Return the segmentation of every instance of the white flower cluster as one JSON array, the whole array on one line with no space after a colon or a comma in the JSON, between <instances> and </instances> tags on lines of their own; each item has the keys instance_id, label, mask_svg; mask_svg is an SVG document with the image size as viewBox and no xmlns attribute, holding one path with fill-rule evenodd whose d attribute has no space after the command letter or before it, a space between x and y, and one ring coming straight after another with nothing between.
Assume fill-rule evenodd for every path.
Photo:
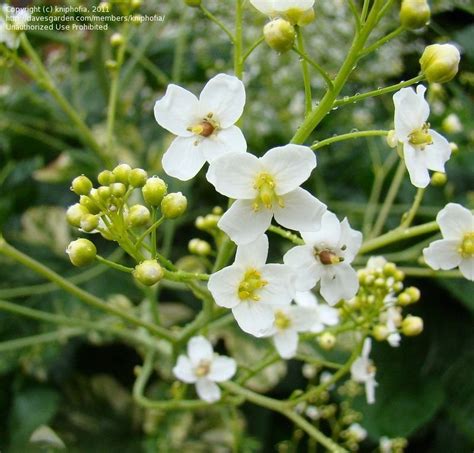
<instances>
[{"instance_id":1,"label":"white flower cluster","mask_svg":"<svg viewBox=\"0 0 474 453\"><path fill-rule=\"evenodd\" d=\"M27 8L23 8L15 9L15 12L11 13L8 5L3 5L0 14L0 43L4 43L9 48L14 50L18 48L20 43L20 37L19 35L26 26L31 17L31 15Z\"/></svg>"}]
</instances>

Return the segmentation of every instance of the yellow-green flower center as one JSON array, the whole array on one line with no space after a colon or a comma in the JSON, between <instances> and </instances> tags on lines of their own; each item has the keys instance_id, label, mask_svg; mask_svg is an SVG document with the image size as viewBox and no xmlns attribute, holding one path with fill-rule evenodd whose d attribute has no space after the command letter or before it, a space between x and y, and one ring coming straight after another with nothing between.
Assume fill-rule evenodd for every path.
<instances>
[{"instance_id":1,"label":"yellow-green flower center","mask_svg":"<svg viewBox=\"0 0 474 453\"><path fill-rule=\"evenodd\" d=\"M285 313L281 311L277 311L275 314L275 322L274 320L275 325L279 330L283 330L288 329L291 325L291 320Z\"/></svg>"},{"instance_id":2,"label":"yellow-green flower center","mask_svg":"<svg viewBox=\"0 0 474 453\"><path fill-rule=\"evenodd\" d=\"M260 272L255 269L248 269L244 275L243 279L240 283L238 289L238 295L239 299L244 300L251 300L256 301L260 300L259 290L268 284L268 282L262 279Z\"/></svg>"},{"instance_id":3,"label":"yellow-green flower center","mask_svg":"<svg viewBox=\"0 0 474 453\"><path fill-rule=\"evenodd\" d=\"M430 125L426 122L422 127L414 130L409 136L409 140L410 144L423 150L426 145L431 145L433 142L431 135L429 133L429 129Z\"/></svg>"},{"instance_id":4,"label":"yellow-green flower center","mask_svg":"<svg viewBox=\"0 0 474 453\"><path fill-rule=\"evenodd\" d=\"M213 119L213 113L208 113L206 117L199 123L192 126L188 128L188 131L192 132L193 134L198 135L204 137L209 137L219 128L219 124Z\"/></svg>"},{"instance_id":5,"label":"yellow-green flower center","mask_svg":"<svg viewBox=\"0 0 474 453\"><path fill-rule=\"evenodd\" d=\"M459 247L458 251L462 256L464 258L470 258L474 257L474 230L473 232L469 232L465 234L464 233L463 239Z\"/></svg>"},{"instance_id":6,"label":"yellow-green flower center","mask_svg":"<svg viewBox=\"0 0 474 453\"><path fill-rule=\"evenodd\" d=\"M198 377L203 377L205 376L209 373L211 364L208 360L201 360L198 365L195 369L195 375Z\"/></svg>"},{"instance_id":7,"label":"yellow-green flower center","mask_svg":"<svg viewBox=\"0 0 474 453\"><path fill-rule=\"evenodd\" d=\"M277 195L275 191L275 182L273 177L269 174L264 172L258 175L255 180L254 187L258 192L258 194L254 201L253 207L255 211L259 210L261 205L270 210L273 206L273 203L276 202L280 207L284 207L284 203L282 198Z\"/></svg>"}]
</instances>

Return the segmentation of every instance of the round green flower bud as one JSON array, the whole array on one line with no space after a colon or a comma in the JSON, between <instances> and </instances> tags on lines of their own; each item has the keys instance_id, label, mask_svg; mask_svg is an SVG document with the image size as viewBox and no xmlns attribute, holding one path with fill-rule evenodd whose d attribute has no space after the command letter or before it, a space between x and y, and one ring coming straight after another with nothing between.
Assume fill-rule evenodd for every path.
<instances>
[{"instance_id":1,"label":"round green flower bud","mask_svg":"<svg viewBox=\"0 0 474 453\"><path fill-rule=\"evenodd\" d=\"M443 186L446 184L447 180L447 176L445 173L439 172L434 172L432 175L431 180L431 184L434 186L439 186L437 187Z\"/></svg>"},{"instance_id":2,"label":"round green flower bud","mask_svg":"<svg viewBox=\"0 0 474 453\"><path fill-rule=\"evenodd\" d=\"M321 336L318 337L318 342L321 348L325 350L329 350L333 348L335 346L336 342L336 337L332 334L328 332L324 332Z\"/></svg>"},{"instance_id":3,"label":"round green flower bud","mask_svg":"<svg viewBox=\"0 0 474 453\"><path fill-rule=\"evenodd\" d=\"M409 287L405 289L405 291L410 297L412 301L412 303L418 302L420 300L421 294L419 289L415 287Z\"/></svg>"},{"instance_id":4,"label":"round green flower bud","mask_svg":"<svg viewBox=\"0 0 474 453\"><path fill-rule=\"evenodd\" d=\"M149 223L151 216L150 211L146 207L142 205L136 204L131 207L129 211L128 218L129 223L132 227L136 227L143 226Z\"/></svg>"},{"instance_id":5,"label":"round green flower bud","mask_svg":"<svg viewBox=\"0 0 474 453\"><path fill-rule=\"evenodd\" d=\"M97 252L95 245L91 241L81 238L71 242L68 246L66 251L72 264L79 267L87 265L93 262L95 259Z\"/></svg>"},{"instance_id":6,"label":"round green flower bud","mask_svg":"<svg viewBox=\"0 0 474 453\"><path fill-rule=\"evenodd\" d=\"M386 138L387 143L389 147L394 148L396 148L399 142L394 130L390 130Z\"/></svg>"},{"instance_id":7,"label":"round green flower bud","mask_svg":"<svg viewBox=\"0 0 474 453\"><path fill-rule=\"evenodd\" d=\"M201 0L184 0L184 1L187 6L194 7L199 7L201 4Z\"/></svg>"},{"instance_id":8,"label":"round green flower bud","mask_svg":"<svg viewBox=\"0 0 474 453\"><path fill-rule=\"evenodd\" d=\"M410 294L404 291L405 292L400 293L397 298L398 303L402 306L406 306L412 303L413 302L411 297Z\"/></svg>"},{"instance_id":9,"label":"round green flower bud","mask_svg":"<svg viewBox=\"0 0 474 453\"><path fill-rule=\"evenodd\" d=\"M397 270L396 264L392 262L387 262L383 267L383 273L387 276L392 276Z\"/></svg>"},{"instance_id":10,"label":"round green flower bud","mask_svg":"<svg viewBox=\"0 0 474 453\"><path fill-rule=\"evenodd\" d=\"M372 334L374 338L378 341L383 341L387 339L390 333L386 325L381 324L374 326Z\"/></svg>"},{"instance_id":11,"label":"round green flower bud","mask_svg":"<svg viewBox=\"0 0 474 453\"><path fill-rule=\"evenodd\" d=\"M144 199L146 203L152 206L159 206L167 192L167 185L161 178L157 177L152 177L147 180L145 184L142 188L142 194Z\"/></svg>"},{"instance_id":12,"label":"round green flower bud","mask_svg":"<svg viewBox=\"0 0 474 453\"><path fill-rule=\"evenodd\" d=\"M96 214L100 212L100 208L97 203L93 200L91 196L84 196L84 195L80 197L80 205L84 206L90 213L95 214ZM98 192L94 192L94 188L91 192L91 195L93 191L96 197Z\"/></svg>"},{"instance_id":13,"label":"round green flower bud","mask_svg":"<svg viewBox=\"0 0 474 453\"><path fill-rule=\"evenodd\" d=\"M135 9L139 8L142 4L142 0L131 0L131 4L130 2L132 8Z\"/></svg>"},{"instance_id":14,"label":"round green flower bud","mask_svg":"<svg viewBox=\"0 0 474 453\"><path fill-rule=\"evenodd\" d=\"M105 170L101 172L100 172L98 176L98 183L104 186L107 186L115 182L116 179L114 174L110 171L109 170Z\"/></svg>"},{"instance_id":15,"label":"round green flower bud","mask_svg":"<svg viewBox=\"0 0 474 453\"><path fill-rule=\"evenodd\" d=\"M130 172L131 172L131 167L127 164L120 164L114 168L112 172L115 176L116 180L116 182L120 182L127 185Z\"/></svg>"},{"instance_id":16,"label":"round green flower bud","mask_svg":"<svg viewBox=\"0 0 474 453\"><path fill-rule=\"evenodd\" d=\"M144 186L146 182L148 177L147 173L144 169L138 168L132 169L129 175L129 184L134 187L142 187Z\"/></svg>"},{"instance_id":17,"label":"round green flower bud","mask_svg":"<svg viewBox=\"0 0 474 453\"><path fill-rule=\"evenodd\" d=\"M120 198L124 196L127 191L127 187L123 183L117 182L116 183L112 183L110 186L111 194L115 197Z\"/></svg>"},{"instance_id":18,"label":"round green flower bud","mask_svg":"<svg viewBox=\"0 0 474 453\"><path fill-rule=\"evenodd\" d=\"M78 195L88 195L93 186L92 181L91 183L90 179L83 175L82 175L73 179L71 186L71 190Z\"/></svg>"},{"instance_id":19,"label":"round green flower bud","mask_svg":"<svg viewBox=\"0 0 474 453\"><path fill-rule=\"evenodd\" d=\"M186 211L187 205L187 200L185 196L180 192L175 193L170 193L164 197L161 203L161 209L162 215L166 218L170 219L174 219L182 215Z\"/></svg>"},{"instance_id":20,"label":"round green flower bud","mask_svg":"<svg viewBox=\"0 0 474 453\"><path fill-rule=\"evenodd\" d=\"M97 190L96 196L98 196L99 200L105 201L106 200L110 198L111 194L112 194L111 189L109 186L100 186Z\"/></svg>"},{"instance_id":21,"label":"round green flower bud","mask_svg":"<svg viewBox=\"0 0 474 453\"><path fill-rule=\"evenodd\" d=\"M194 238L189 242L188 247L189 252L200 256L206 256L210 254L212 250L211 245L206 241L196 238Z\"/></svg>"},{"instance_id":22,"label":"round green flower bud","mask_svg":"<svg viewBox=\"0 0 474 453\"><path fill-rule=\"evenodd\" d=\"M79 228L81 223L81 219L86 215L90 214L89 210L81 204L77 203L68 208L66 212L66 218L68 223L72 226Z\"/></svg>"},{"instance_id":23,"label":"round green flower bud","mask_svg":"<svg viewBox=\"0 0 474 453\"><path fill-rule=\"evenodd\" d=\"M284 16L291 24L301 26L305 26L309 24L314 21L315 17L315 12L313 8L305 10L298 8L291 8L286 10Z\"/></svg>"},{"instance_id":24,"label":"round green flower bud","mask_svg":"<svg viewBox=\"0 0 474 453\"><path fill-rule=\"evenodd\" d=\"M282 53L291 49L294 43L296 34L294 27L289 21L281 18L278 18L268 23L264 26L263 32L266 43L273 49Z\"/></svg>"},{"instance_id":25,"label":"round green flower bud","mask_svg":"<svg viewBox=\"0 0 474 453\"><path fill-rule=\"evenodd\" d=\"M120 33L113 33L110 38L110 43L113 47L117 47L122 45L124 43L124 39L122 34Z\"/></svg>"},{"instance_id":26,"label":"round green flower bud","mask_svg":"<svg viewBox=\"0 0 474 453\"><path fill-rule=\"evenodd\" d=\"M108 70L113 71L117 69L118 68L118 64L117 61L110 59L109 59L105 61L105 66Z\"/></svg>"},{"instance_id":27,"label":"round green flower bud","mask_svg":"<svg viewBox=\"0 0 474 453\"><path fill-rule=\"evenodd\" d=\"M164 276L164 272L162 268L159 263L155 260L145 260L136 266L133 272L134 278L141 283L147 286L151 286L159 282Z\"/></svg>"},{"instance_id":28,"label":"round green flower bud","mask_svg":"<svg viewBox=\"0 0 474 453\"><path fill-rule=\"evenodd\" d=\"M431 83L444 83L450 81L457 74L460 60L460 54L457 48L450 44L434 44L426 47L420 59L421 70L430 84Z\"/></svg>"},{"instance_id":29,"label":"round green flower bud","mask_svg":"<svg viewBox=\"0 0 474 453\"><path fill-rule=\"evenodd\" d=\"M463 126L459 118L455 113L450 113L442 122L442 127L445 132L449 134L453 134L462 132L463 130Z\"/></svg>"},{"instance_id":30,"label":"round green flower bud","mask_svg":"<svg viewBox=\"0 0 474 453\"><path fill-rule=\"evenodd\" d=\"M459 148L457 144L453 142L450 142L449 144L451 151L451 153L455 154L459 152Z\"/></svg>"},{"instance_id":31,"label":"round green flower bud","mask_svg":"<svg viewBox=\"0 0 474 453\"><path fill-rule=\"evenodd\" d=\"M426 0L402 0L400 12L400 22L405 28L414 30L419 29L423 27L428 24L431 16L430 8Z\"/></svg>"},{"instance_id":32,"label":"round green flower bud","mask_svg":"<svg viewBox=\"0 0 474 453\"><path fill-rule=\"evenodd\" d=\"M418 335L422 332L424 327L422 318L415 316L409 315L403 320L401 328L402 333L406 336L414 336Z\"/></svg>"},{"instance_id":33,"label":"round green flower bud","mask_svg":"<svg viewBox=\"0 0 474 453\"><path fill-rule=\"evenodd\" d=\"M82 217L80 224L81 229L86 232L90 233L91 232L97 228L99 223L99 216L91 214L86 214L86 215Z\"/></svg>"}]
</instances>

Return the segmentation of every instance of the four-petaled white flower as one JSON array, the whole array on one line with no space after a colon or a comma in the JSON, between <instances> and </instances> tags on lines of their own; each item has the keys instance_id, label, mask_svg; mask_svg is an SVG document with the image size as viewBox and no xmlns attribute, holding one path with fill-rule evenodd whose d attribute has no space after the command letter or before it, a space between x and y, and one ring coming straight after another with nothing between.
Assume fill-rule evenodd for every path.
<instances>
[{"instance_id":1,"label":"four-petaled white flower","mask_svg":"<svg viewBox=\"0 0 474 453\"><path fill-rule=\"evenodd\" d=\"M263 335L271 337L280 356L284 359L290 359L295 356L297 350L299 338L298 336L299 332L308 332L317 321L316 312L308 307L293 305L288 306L274 307L274 314L275 318L272 327Z\"/></svg>"},{"instance_id":2,"label":"four-petaled white flower","mask_svg":"<svg viewBox=\"0 0 474 453\"><path fill-rule=\"evenodd\" d=\"M322 332L326 326L333 326L339 324L339 317L338 310L323 303L318 303L317 297L310 291L303 292L297 292L293 300L300 306L310 309L313 317L314 317L314 321L309 330L310 332L317 333Z\"/></svg>"},{"instance_id":3,"label":"four-petaled white flower","mask_svg":"<svg viewBox=\"0 0 474 453\"><path fill-rule=\"evenodd\" d=\"M243 83L236 77L223 74L219 74L210 80L202 90L199 99L192 93L174 84L168 86L165 96L156 102L154 109L155 119L161 126L177 136L164 155L162 161L163 169L168 175L183 180L188 180L195 176L207 161L209 162L226 152L245 152L247 148L246 141L241 131L235 124L242 114L245 102L245 89Z\"/></svg>"},{"instance_id":4,"label":"four-petaled white flower","mask_svg":"<svg viewBox=\"0 0 474 453\"><path fill-rule=\"evenodd\" d=\"M326 206L308 192L299 187L310 175L316 164L316 158L313 151L308 147L290 144L282 147L273 148L260 158L248 153L229 153L211 162L206 178L213 184L218 192L230 198L237 199L219 221L218 225L237 244L245 244L255 240L267 230L271 223L272 217L281 225L290 229L306 231L312 228L318 228L323 214L326 210Z\"/></svg>"},{"instance_id":5,"label":"four-petaled white flower","mask_svg":"<svg viewBox=\"0 0 474 453\"><path fill-rule=\"evenodd\" d=\"M430 267L436 270L442 269L446 270L458 267L463 276L469 280L474 282L474 216L469 210L458 204L454 203L450 203L438 213L436 220L442 233L443 239L435 241L422 251L426 262Z\"/></svg>"},{"instance_id":6,"label":"four-petaled white flower","mask_svg":"<svg viewBox=\"0 0 474 453\"><path fill-rule=\"evenodd\" d=\"M294 276L291 268L282 264L265 264L268 253L268 239L266 235L262 235L259 239L252 243L238 247L235 260L233 264L211 275L208 283L208 287L214 298L217 305L231 309L236 320L242 330L256 336L261 336L273 325L275 318L273 306L282 306L289 305L295 293L294 284Z\"/></svg>"},{"instance_id":7,"label":"four-petaled white flower","mask_svg":"<svg viewBox=\"0 0 474 453\"><path fill-rule=\"evenodd\" d=\"M196 391L200 399L212 403L219 400L221 396L221 391L215 382L223 382L232 378L236 371L236 361L230 357L214 354L212 345L207 339L201 336L197 336L190 339L187 346L187 355L180 355L173 370L174 375L182 382L195 384Z\"/></svg>"},{"instance_id":8,"label":"four-petaled white flower","mask_svg":"<svg viewBox=\"0 0 474 453\"><path fill-rule=\"evenodd\" d=\"M450 158L451 149L447 140L429 127L427 121L430 111L428 102L424 99L425 87L418 84L416 92L411 88L404 88L397 92L393 97L395 108L395 136L403 145L403 152L405 163L409 173L412 184L417 187L422 188L426 187L430 181L429 170L445 173L444 163Z\"/></svg>"},{"instance_id":9,"label":"four-petaled white flower","mask_svg":"<svg viewBox=\"0 0 474 453\"><path fill-rule=\"evenodd\" d=\"M13 50L18 48L20 43L20 33L25 30L27 24L31 17L30 12L25 8L13 8L7 5L3 5L0 15L0 43L4 43L9 48ZM10 7L15 11L11 12Z\"/></svg>"},{"instance_id":10,"label":"four-petaled white flower","mask_svg":"<svg viewBox=\"0 0 474 453\"><path fill-rule=\"evenodd\" d=\"M346 218L340 223L336 215L328 211L323 215L321 230L314 232L300 231L306 245L293 247L284 256L284 263L294 268L297 276L296 287L298 291L308 291L321 281L320 293L331 306L343 299L350 299L356 294L359 287L359 283L356 271L350 265L361 245L362 239L362 233L352 229Z\"/></svg>"},{"instance_id":11,"label":"four-petaled white flower","mask_svg":"<svg viewBox=\"0 0 474 453\"><path fill-rule=\"evenodd\" d=\"M285 15L292 12L303 12L308 10L313 7L315 0L250 0L251 4L262 13L270 17Z\"/></svg>"},{"instance_id":12,"label":"four-petaled white flower","mask_svg":"<svg viewBox=\"0 0 474 453\"><path fill-rule=\"evenodd\" d=\"M351 377L353 381L365 384L366 397L368 404L373 404L375 401L375 388L377 385L375 378L375 374L376 370L372 362L369 358L372 343L370 338L366 338L364 342L363 348L361 356L354 361L351 367Z\"/></svg>"}]
</instances>

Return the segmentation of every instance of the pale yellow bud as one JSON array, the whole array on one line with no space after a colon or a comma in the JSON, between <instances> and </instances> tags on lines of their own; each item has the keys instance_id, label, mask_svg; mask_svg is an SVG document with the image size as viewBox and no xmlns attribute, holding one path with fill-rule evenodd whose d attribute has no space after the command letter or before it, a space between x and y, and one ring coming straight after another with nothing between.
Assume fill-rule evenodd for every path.
<instances>
[{"instance_id":1,"label":"pale yellow bud","mask_svg":"<svg viewBox=\"0 0 474 453\"><path fill-rule=\"evenodd\" d=\"M421 70L430 83L444 83L450 81L457 74L460 60L460 54L457 48L450 44L434 44L426 47L420 59Z\"/></svg>"},{"instance_id":2,"label":"pale yellow bud","mask_svg":"<svg viewBox=\"0 0 474 453\"><path fill-rule=\"evenodd\" d=\"M421 317L408 315L403 321L401 328L402 333L406 336L415 336L420 334L423 330L423 321Z\"/></svg>"},{"instance_id":3,"label":"pale yellow bud","mask_svg":"<svg viewBox=\"0 0 474 453\"><path fill-rule=\"evenodd\" d=\"M426 0L403 0L401 5L400 14L400 21L402 25L406 28L411 29L418 29L423 27L428 24L431 16L430 8Z\"/></svg>"},{"instance_id":4,"label":"pale yellow bud","mask_svg":"<svg viewBox=\"0 0 474 453\"><path fill-rule=\"evenodd\" d=\"M263 32L265 40L270 47L275 50L282 53L290 50L293 46L295 40L296 34L294 26L288 21L282 18L278 18L273 20L265 25Z\"/></svg>"}]
</instances>

